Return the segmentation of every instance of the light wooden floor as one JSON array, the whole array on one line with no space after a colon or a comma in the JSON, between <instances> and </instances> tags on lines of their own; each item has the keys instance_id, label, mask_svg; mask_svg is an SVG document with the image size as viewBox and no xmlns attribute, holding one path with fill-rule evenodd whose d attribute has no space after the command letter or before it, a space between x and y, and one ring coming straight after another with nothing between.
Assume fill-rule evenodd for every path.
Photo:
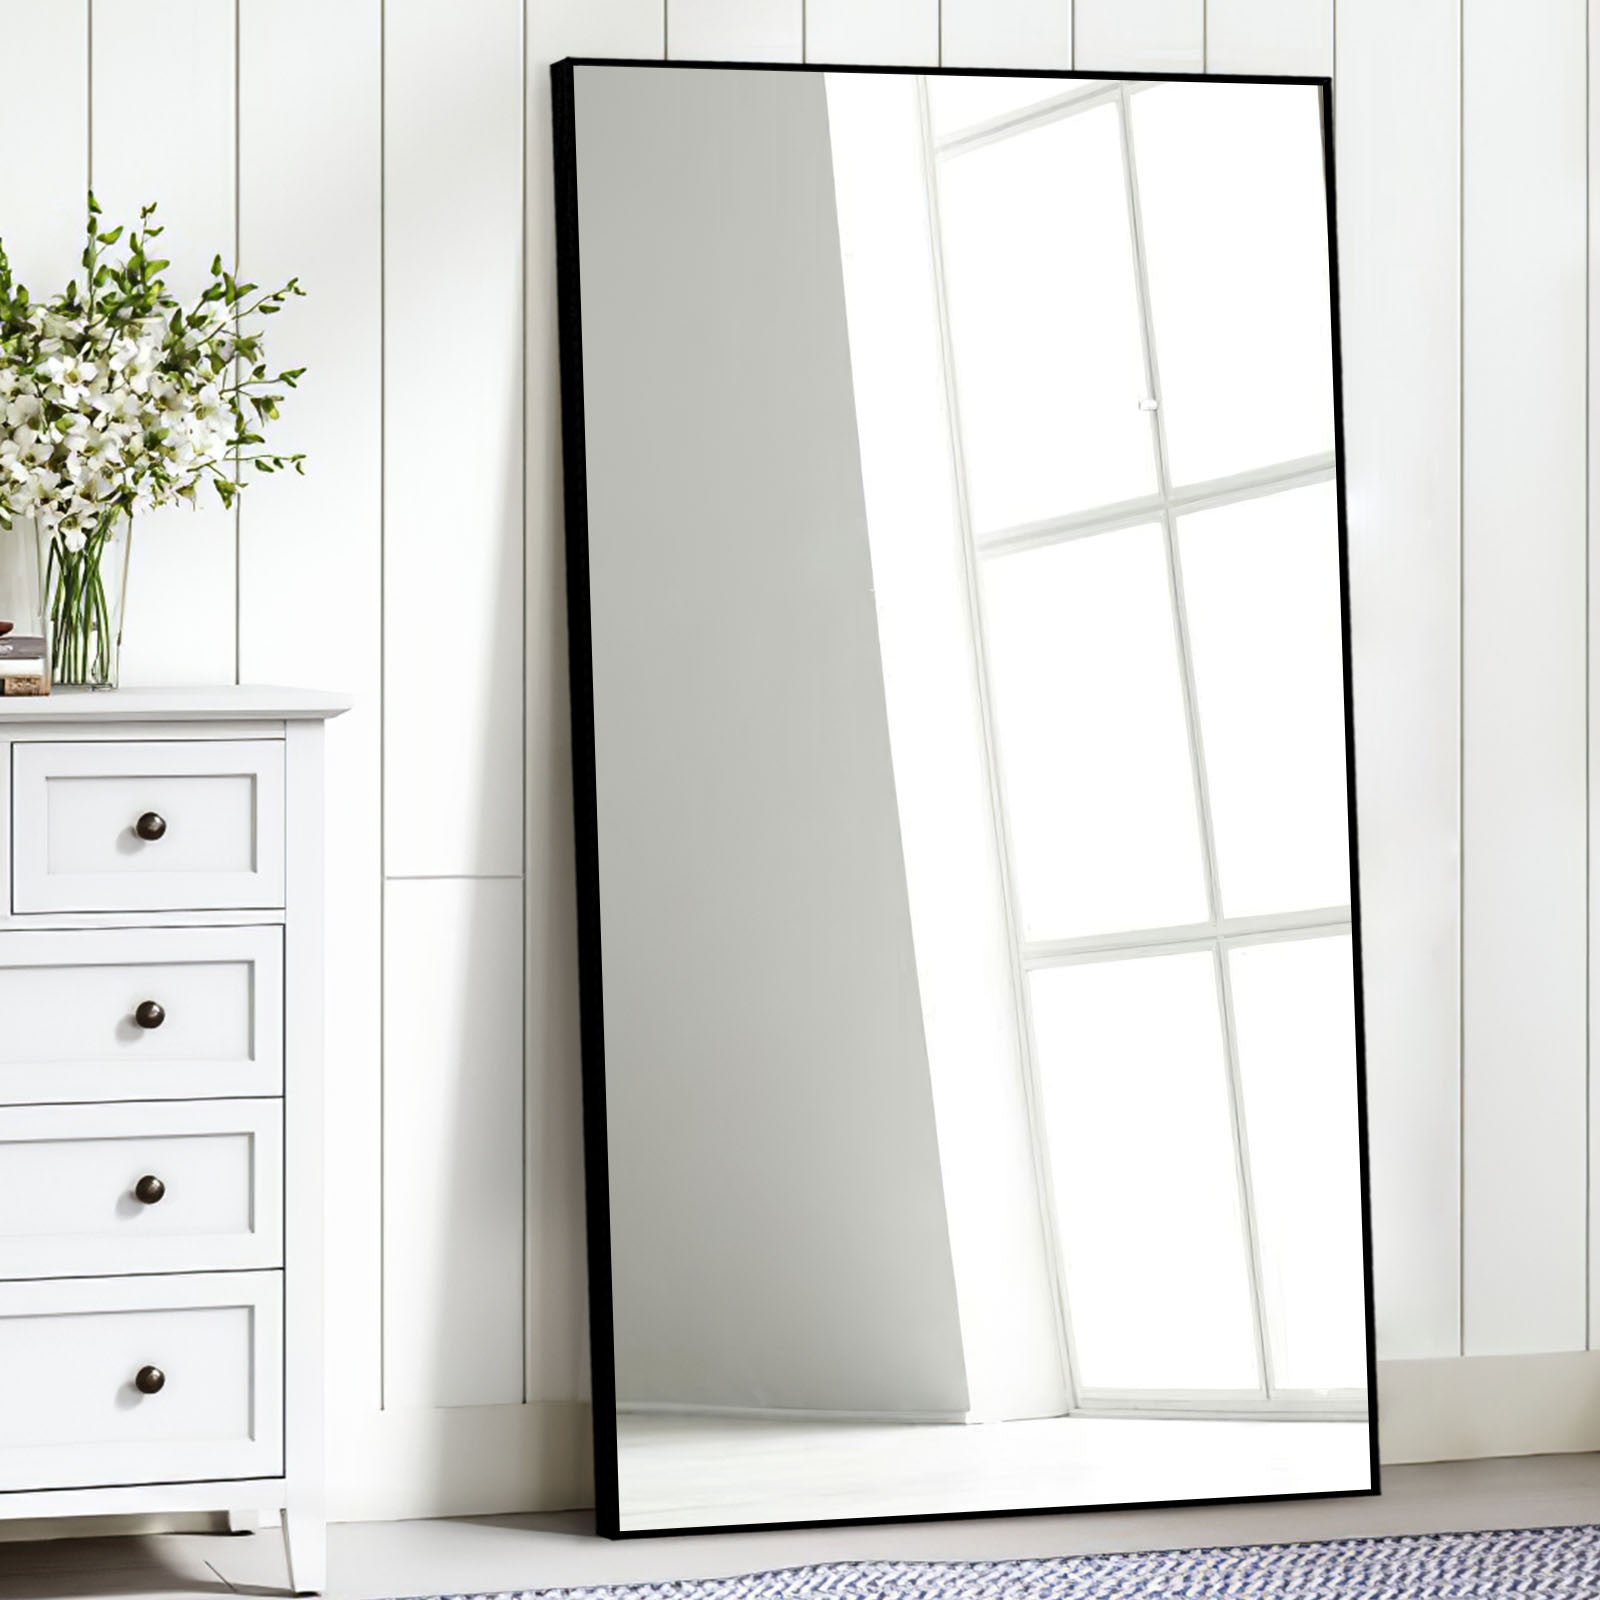
<instances>
[{"instance_id":1,"label":"light wooden floor","mask_svg":"<svg viewBox=\"0 0 1600 1600\"><path fill-rule=\"evenodd\" d=\"M620 1501L623 1529L725 1526L977 1510L999 1512L1042 1506L1107 1505L1367 1488L1370 1484L1369 1433L1365 1422L1113 1419L1076 1416L978 1425L758 1419L674 1414L625 1414L618 1419Z\"/></svg>"},{"instance_id":2,"label":"light wooden floor","mask_svg":"<svg viewBox=\"0 0 1600 1600\"><path fill-rule=\"evenodd\" d=\"M831 1560L996 1558L1438 1531L1576 1524L1600 1520L1600 1455L1544 1457L1389 1468L1382 1497L1264 1505L1075 1514L1071 1516L604 1542L591 1537L586 1516L504 1517L339 1526L332 1531L330 1600L362 1600L718 1575ZM147 1600L192 1600L192 1596L273 1595L283 1580L281 1549L275 1533L238 1537L193 1534L0 1545L0 1600L91 1600L137 1595Z\"/></svg>"}]
</instances>

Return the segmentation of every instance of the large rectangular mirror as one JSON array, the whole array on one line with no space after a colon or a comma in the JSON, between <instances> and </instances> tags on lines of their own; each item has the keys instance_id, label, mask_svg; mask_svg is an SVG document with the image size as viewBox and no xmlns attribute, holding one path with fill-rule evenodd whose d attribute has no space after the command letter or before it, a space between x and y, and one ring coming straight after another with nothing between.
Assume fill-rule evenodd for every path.
<instances>
[{"instance_id":1,"label":"large rectangular mirror","mask_svg":"<svg viewBox=\"0 0 1600 1600\"><path fill-rule=\"evenodd\" d=\"M557 174L599 1519L608 1534L1366 1491L1376 1489L1330 163L1327 83L573 62L556 68Z\"/></svg>"}]
</instances>

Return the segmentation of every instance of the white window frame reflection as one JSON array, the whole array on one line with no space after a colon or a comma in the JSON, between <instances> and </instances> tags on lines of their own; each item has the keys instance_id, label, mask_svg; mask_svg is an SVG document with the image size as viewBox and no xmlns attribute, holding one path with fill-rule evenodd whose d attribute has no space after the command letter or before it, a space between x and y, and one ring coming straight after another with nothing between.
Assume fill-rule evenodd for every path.
<instances>
[{"instance_id":1,"label":"white window frame reflection","mask_svg":"<svg viewBox=\"0 0 1600 1600\"><path fill-rule=\"evenodd\" d=\"M965 554L985 743L1003 885L1014 990L1031 1115L1040 1203L1050 1244L1063 1361L1074 1412L1122 1415L1269 1416L1357 1419L1368 1415L1366 1391L1289 1389L1276 1384L1265 1308L1262 1266L1228 957L1232 950L1269 941L1347 936L1353 931L1349 904L1240 917L1224 917L1177 532L1179 517L1335 480L1335 452L1273 463L1221 479L1179 484L1170 473L1130 109L1140 84L1077 86L1066 80L1061 94L953 134L935 135L925 79L918 92L957 502ZM1064 964L1197 952L1210 951L1217 985L1235 1170L1244 1225L1258 1383L1255 1390L1095 1389L1080 1385L1074 1356L1070 1299L1056 1217L1029 1005L1028 973ZM1162 531L1209 913L1202 923L1054 940L1025 940L991 700L982 595L983 565L1021 551L1152 523ZM945 163L998 141L1021 137L1064 118L1107 105L1117 108L1157 483L1153 495L974 535L964 457L960 401L947 295L939 204L939 173Z\"/></svg>"}]
</instances>

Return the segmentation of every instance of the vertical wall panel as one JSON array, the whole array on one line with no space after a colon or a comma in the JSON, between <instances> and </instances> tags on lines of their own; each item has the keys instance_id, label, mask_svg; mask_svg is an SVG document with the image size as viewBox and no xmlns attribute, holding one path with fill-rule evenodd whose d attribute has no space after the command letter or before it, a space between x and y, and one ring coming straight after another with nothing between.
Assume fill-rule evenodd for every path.
<instances>
[{"instance_id":1,"label":"vertical wall panel","mask_svg":"<svg viewBox=\"0 0 1600 1600\"><path fill-rule=\"evenodd\" d=\"M45 7L33 0L0 0L0 37L5 41L5 58L26 68L13 71L0 100L0 148L13 156L0 162L0 235L17 278L37 298L48 296L82 275L79 263L84 240L84 193L88 186L88 0L63 0Z\"/></svg>"},{"instance_id":2,"label":"vertical wall panel","mask_svg":"<svg viewBox=\"0 0 1600 1600\"><path fill-rule=\"evenodd\" d=\"M1463 659L1464 1341L1467 1355L1571 1350L1586 1343L1586 980L1585 341L1586 25L1584 0L1554 0L1538 7L1486 0L1464 11L1463 64Z\"/></svg>"},{"instance_id":3,"label":"vertical wall panel","mask_svg":"<svg viewBox=\"0 0 1600 1600\"><path fill-rule=\"evenodd\" d=\"M1085 70L1201 71L1204 63L1205 0L1076 0L1074 23L1074 65Z\"/></svg>"},{"instance_id":4,"label":"vertical wall panel","mask_svg":"<svg viewBox=\"0 0 1600 1600\"><path fill-rule=\"evenodd\" d=\"M806 58L812 62L878 63L912 65L936 65L939 58L939 0L806 0Z\"/></svg>"},{"instance_id":5,"label":"vertical wall panel","mask_svg":"<svg viewBox=\"0 0 1600 1600\"><path fill-rule=\"evenodd\" d=\"M390 1407L514 1406L523 1400L523 1097L520 1066L522 1052L523 888L513 880L438 880L391 883L387 893L385 1073L385 1402Z\"/></svg>"},{"instance_id":6,"label":"vertical wall panel","mask_svg":"<svg viewBox=\"0 0 1600 1600\"><path fill-rule=\"evenodd\" d=\"M1399 9L1385 0L1340 0L1337 73L1337 149L1345 427L1374 1250L1379 1354L1391 1358L1452 1356L1460 1350L1460 539L1460 62L1457 0L1420 0Z\"/></svg>"},{"instance_id":7,"label":"vertical wall panel","mask_svg":"<svg viewBox=\"0 0 1600 1600\"><path fill-rule=\"evenodd\" d=\"M667 52L677 60L800 61L804 56L804 0L666 0L667 22Z\"/></svg>"},{"instance_id":8,"label":"vertical wall panel","mask_svg":"<svg viewBox=\"0 0 1600 1600\"><path fill-rule=\"evenodd\" d=\"M1334 68L1334 0L1205 0L1205 71L1218 73L1332 75ZM1400 54L1399 39L1378 38L1371 44L1392 64ZM1409 36L1413 29L1409 14L1416 8L1406 6L1407 16L1391 17L1391 28L1397 36ZM1366 0L1345 0L1343 9L1355 12L1357 29L1363 27ZM1357 63L1357 72L1384 71L1384 62ZM1450 13L1453 37L1455 8Z\"/></svg>"},{"instance_id":9,"label":"vertical wall panel","mask_svg":"<svg viewBox=\"0 0 1600 1600\"><path fill-rule=\"evenodd\" d=\"M445 8L422 0L392 0L385 8L385 783L386 869L390 875L519 874L522 868L523 259L523 45L521 0L465 0Z\"/></svg>"},{"instance_id":10,"label":"vertical wall panel","mask_svg":"<svg viewBox=\"0 0 1600 1600\"><path fill-rule=\"evenodd\" d=\"M480 0L443 10L419 0L390 0L384 9L384 868L391 880L385 889L384 1182L384 1402L398 1408L519 1405L523 1397L523 808L524 192L524 43L520 0Z\"/></svg>"},{"instance_id":11,"label":"vertical wall panel","mask_svg":"<svg viewBox=\"0 0 1600 1600\"><path fill-rule=\"evenodd\" d=\"M586 1308L570 740L564 576L549 63L570 55L660 57L664 48L663 0L531 0L528 16L528 250L527 825L527 917L526 1025L528 1299L527 1382L529 1399L567 1399L587 1394Z\"/></svg>"},{"instance_id":12,"label":"vertical wall panel","mask_svg":"<svg viewBox=\"0 0 1600 1600\"><path fill-rule=\"evenodd\" d=\"M305 477L260 478L240 502L240 658L241 681L336 687L352 694L355 706L327 732L327 896L331 972L326 994L329 1144L327 1258L329 1393L339 1411L375 1410L380 1402L381 1299L380 974L381 949L381 451L380 418L381 279L380 0L350 0L335 8L314 0L279 0L271 9L242 9L240 51L240 266L263 284L301 275L309 291L269 325L275 364L308 367L302 386L288 396L274 441L309 455Z\"/></svg>"},{"instance_id":13,"label":"vertical wall panel","mask_svg":"<svg viewBox=\"0 0 1600 1600\"><path fill-rule=\"evenodd\" d=\"M942 62L945 66L1071 68L1073 63L1073 0L941 0Z\"/></svg>"},{"instance_id":14,"label":"vertical wall panel","mask_svg":"<svg viewBox=\"0 0 1600 1600\"><path fill-rule=\"evenodd\" d=\"M164 231L159 253L173 261L166 280L173 291L187 300L205 286L207 266L219 252L227 263L235 255L235 62L234 7L211 0L93 0L91 179L109 222L135 221L141 204L156 200ZM236 672L236 520L207 488L196 509L174 508L137 519L133 532L123 659L124 683L232 683ZM75 197L63 196L61 203L75 208Z\"/></svg>"},{"instance_id":15,"label":"vertical wall panel","mask_svg":"<svg viewBox=\"0 0 1600 1600\"><path fill-rule=\"evenodd\" d=\"M1589 1345L1600 1348L1600 1184L1595 1181L1600 1154L1600 1091L1595 1077L1600 1073L1600 911L1600 886L1593 868L1600 839L1600 479L1600 405L1596 405L1593 374L1600 371L1600 286L1595 275L1600 264L1600 111L1593 86L1600 81L1600 0L1588 0L1589 77L1588 174L1588 254L1587 347L1590 378L1588 412L1588 660L1589 905L1588 938L1590 1116L1589 1147Z\"/></svg>"}]
</instances>

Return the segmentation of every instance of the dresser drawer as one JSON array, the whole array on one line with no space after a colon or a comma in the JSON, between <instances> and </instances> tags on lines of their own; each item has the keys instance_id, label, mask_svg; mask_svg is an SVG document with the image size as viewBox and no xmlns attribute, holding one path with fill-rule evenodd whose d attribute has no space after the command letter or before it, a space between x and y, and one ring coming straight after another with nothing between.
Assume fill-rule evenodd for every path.
<instances>
[{"instance_id":1,"label":"dresser drawer","mask_svg":"<svg viewBox=\"0 0 1600 1600\"><path fill-rule=\"evenodd\" d=\"M91 931L0 931L0 1104L271 1095L281 1092L283 1037L283 932L277 927Z\"/></svg>"},{"instance_id":2,"label":"dresser drawer","mask_svg":"<svg viewBox=\"0 0 1600 1600\"><path fill-rule=\"evenodd\" d=\"M12 747L12 909L14 913L149 911L282 907L284 896L284 761L282 740L100 742L18 743Z\"/></svg>"},{"instance_id":3,"label":"dresser drawer","mask_svg":"<svg viewBox=\"0 0 1600 1600\"><path fill-rule=\"evenodd\" d=\"M0 1492L274 1476L283 1473L282 1275L272 1272L0 1284L0 1373L5 1373L6 1393L0 1420ZM139 1375L151 1368L162 1378L158 1393L141 1392Z\"/></svg>"},{"instance_id":4,"label":"dresser drawer","mask_svg":"<svg viewBox=\"0 0 1600 1600\"><path fill-rule=\"evenodd\" d=\"M0 1279L265 1268L282 1266L283 1145L281 1101L226 1101L34 1107L0 1109Z\"/></svg>"}]
</instances>

